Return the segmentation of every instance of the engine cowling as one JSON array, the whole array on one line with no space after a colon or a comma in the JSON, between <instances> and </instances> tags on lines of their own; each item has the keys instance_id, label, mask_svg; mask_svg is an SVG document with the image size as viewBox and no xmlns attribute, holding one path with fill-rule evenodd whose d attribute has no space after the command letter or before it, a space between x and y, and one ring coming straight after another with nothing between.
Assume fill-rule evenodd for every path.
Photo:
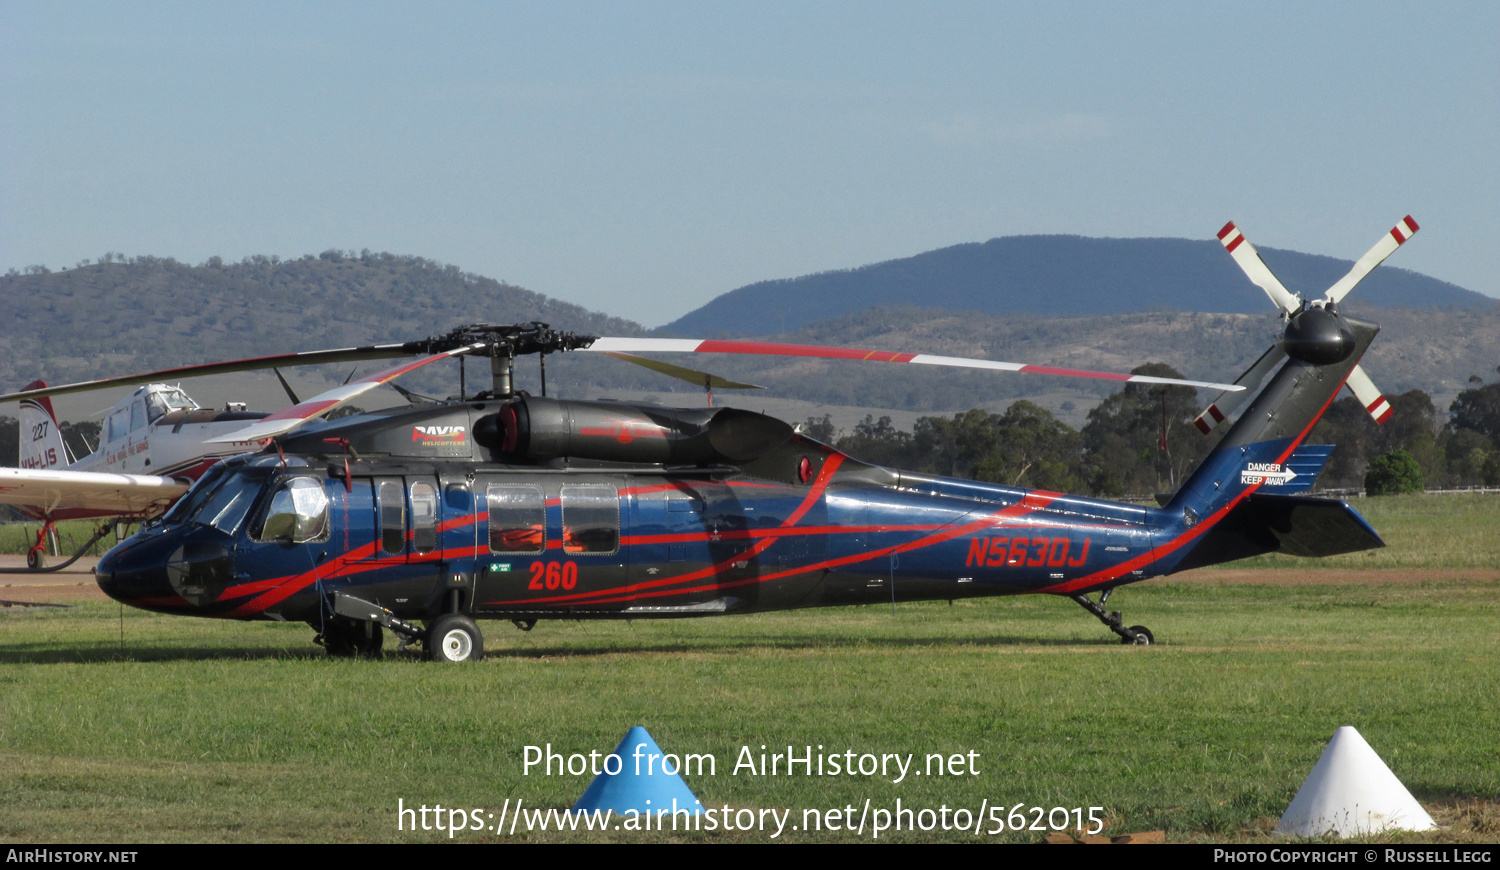
<instances>
[{"instance_id":1,"label":"engine cowling","mask_svg":"<svg viewBox=\"0 0 1500 870\"><path fill-rule=\"evenodd\" d=\"M674 465L696 465L746 462L761 457L790 441L794 429L777 418L735 408L678 409L626 403L573 401L525 396L477 422L475 436L478 443L506 459L540 461L563 457L601 461Z\"/></svg>"}]
</instances>

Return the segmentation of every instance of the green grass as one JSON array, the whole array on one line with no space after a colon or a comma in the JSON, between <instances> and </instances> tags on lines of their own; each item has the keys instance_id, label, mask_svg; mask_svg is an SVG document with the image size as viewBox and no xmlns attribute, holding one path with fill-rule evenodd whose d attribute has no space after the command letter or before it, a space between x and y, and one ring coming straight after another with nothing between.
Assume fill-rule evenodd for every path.
<instances>
[{"instance_id":1,"label":"green grass","mask_svg":"<svg viewBox=\"0 0 1500 870\"><path fill-rule=\"evenodd\" d=\"M645 725L666 752L714 754L718 775L689 778L704 805L802 810L840 807L977 808L981 806L1105 807L1110 834L1166 828L1171 839L1263 841L1338 725L1354 724L1415 795L1452 828L1424 839L1490 840L1500 836L1500 767L1498 582L1471 579L1350 587L1148 583L1117 592L1109 604L1156 631L1160 646L1124 648L1074 603L1046 597L858 608L670 622L543 623L526 635L503 623L483 623L490 655L483 663L445 668L390 653L383 661L330 661L311 645L308 627L162 617L106 604L0 614L0 839L11 841L437 841L446 834L396 831L396 803L499 810L506 799L566 808L582 793L590 777L522 775L523 747L549 743L561 754L611 750L631 725ZM978 753L977 775L907 778L732 775L739 749L761 745L879 753ZM464 832L458 840L764 841L767 834L652 833L501 835ZM887 833L881 841L966 841L973 833ZM865 835L785 833L782 840L870 840ZM1026 831L989 839L1034 841L1042 834Z\"/></svg>"},{"instance_id":2,"label":"green grass","mask_svg":"<svg viewBox=\"0 0 1500 870\"><path fill-rule=\"evenodd\" d=\"M0 523L0 554L17 555L25 554L34 545L40 524L36 522L22 521ZM103 520L69 520L56 523L65 557L70 556L91 539ZM113 532L105 537L91 548L89 555L101 555L116 543ZM48 557L54 565L62 559L55 557Z\"/></svg>"}]
</instances>

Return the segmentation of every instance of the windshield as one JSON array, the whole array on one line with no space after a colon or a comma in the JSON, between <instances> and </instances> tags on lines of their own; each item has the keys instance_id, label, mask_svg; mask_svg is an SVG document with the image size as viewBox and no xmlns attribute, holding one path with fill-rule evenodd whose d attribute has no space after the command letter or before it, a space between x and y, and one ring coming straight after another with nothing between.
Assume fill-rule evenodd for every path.
<instances>
[{"instance_id":1,"label":"windshield","mask_svg":"<svg viewBox=\"0 0 1500 870\"><path fill-rule=\"evenodd\" d=\"M153 422L163 415L173 410L183 409L192 410L198 407L184 392L177 388L159 388L147 395L147 413L149 420Z\"/></svg>"},{"instance_id":2,"label":"windshield","mask_svg":"<svg viewBox=\"0 0 1500 870\"><path fill-rule=\"evenodd\" d=\"M212 526L230 534L234 533L249 510L263 482L273 472L271 468L221 465L210 470L162 519L164 525L193 522Z\"/></svg>"}]
</instances>

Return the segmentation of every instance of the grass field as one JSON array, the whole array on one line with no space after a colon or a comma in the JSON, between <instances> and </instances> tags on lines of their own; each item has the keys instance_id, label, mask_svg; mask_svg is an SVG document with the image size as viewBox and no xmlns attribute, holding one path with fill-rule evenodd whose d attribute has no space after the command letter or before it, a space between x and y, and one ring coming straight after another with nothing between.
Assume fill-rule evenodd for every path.
<instances>
[{"instance_id":1,"label":"grass field","mask_svg":"<svg viewBox=\"0 0 1500 870\"><path fill-rule=\"evenodd\" d=\"M523 774L524 746L549 744L562 754L610 751L631 725L645 725L666 752L713 754L718 771L687 780L705 806L793 811L788 826L803 822L803 811L852 808L979 811L982 806L1103 807L1109 833L1165 829L1172 840L1264 841L1338 725L1353 724L1446 830L1388 840L1500 840L1500 667L1500 581L1495 578L1500 502L1436 497L1358 503L1393 545L1367 584L1320 583L1316 561L1297 560L1298 572L1266 572L1268 583L1153 581L1119 591L1109 604L1156 632L1159 646L1124 647L1071 601L1046 597L825 610L677 622L545 623L526 635L503 623L484 623L490 657L475 665L442 668L390 653L383 661L327 661L301 626L168 618L94 601L70 610L15 609L0 615L0 834L5 841L439 841L446 833L397 830L397 803L500 810L506 799L539 808L568 806L583 792L590 776ZM743 746L756 755L821 744L824 753L974 754L977 773L948 776L758 776L732 770ZM498 834L464 831L457 840L766 841L769 832L652 832ZM973 832L884 832L880 841L968 841ZM1419 553L1433 514L1461 545ZM865 833L785 831L779 840L870 841ZM1035 841L1042 833L1023 830L978 840Z\"/></svg>"}]
</instances>

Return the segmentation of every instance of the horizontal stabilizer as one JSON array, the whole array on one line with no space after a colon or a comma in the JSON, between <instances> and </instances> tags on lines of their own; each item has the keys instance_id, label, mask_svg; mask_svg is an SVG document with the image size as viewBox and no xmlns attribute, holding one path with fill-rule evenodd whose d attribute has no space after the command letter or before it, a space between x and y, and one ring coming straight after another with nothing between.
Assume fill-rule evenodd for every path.
<instances>
[{"instance_id":1,"label":"horizontal stabilizer","mask_svg":"<svg viewBox=\"0 0 1500 870\"><path fill-rule=\"evenodd\" d=\"M1368 523L1346 503L1338 500L1286 495L1268 495L1256 493L1242 500L1194 544L1193 548L1173 570L1180 571L1276 552L1297 556L1322 557L1385 547L1384 542Z\"/></svg>"}]
</instances>

